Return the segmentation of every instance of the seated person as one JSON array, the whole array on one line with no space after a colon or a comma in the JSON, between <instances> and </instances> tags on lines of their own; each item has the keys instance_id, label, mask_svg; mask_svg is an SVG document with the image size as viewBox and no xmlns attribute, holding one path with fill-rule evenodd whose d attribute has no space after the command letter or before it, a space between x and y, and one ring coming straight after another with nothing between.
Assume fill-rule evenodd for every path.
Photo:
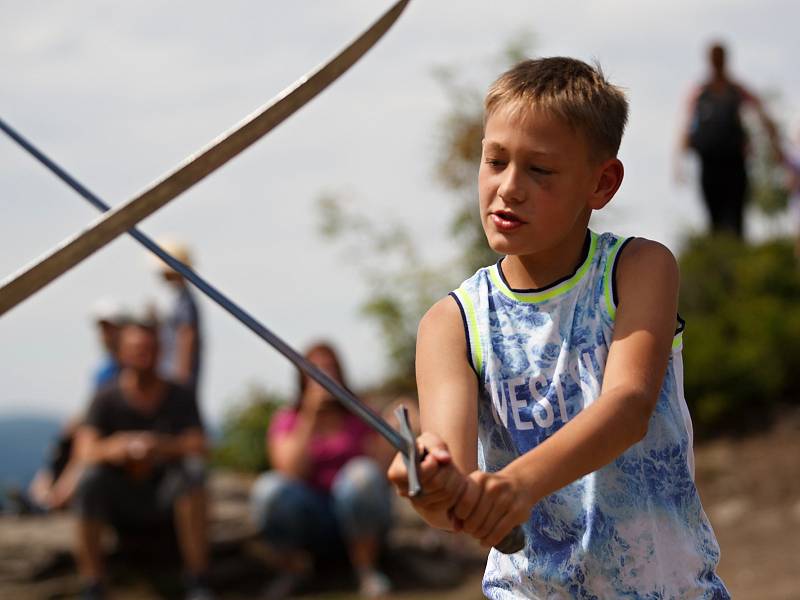
<instances>
[{"instance_id":1,"label":"seated person","mask_svg":"<svg viewBox=\"0 0 800 600\"><path fill-rule=\"evenodd\" d=\"M34 512L44 512L61 509L67 507L73 498L74 492L81 473L81 466L73 451L75 435L81 423L81 418L73 418L67 422L50 449L45 463L36 473L28 488L27 498Z\"/></svg>"},{"instance_id":2,"label":"seated person","mask_svg":"<svg viewBox=\"0 0 800 600\"><path fill-rule=\"evenodd\" d=\"M388 579L376 569L381 541L389 526L391 507L391 493L381 467L367 455L375 443L375 435L369 427L339 404L325 389L305 375L300 374L298 400L293 407L281 410L273 416L267 437L268 455L274 470L264 474L254 484L251 500L252 515L283 574L270 586L265 595L272 598L285 597L310 571L314 560L321 561L345 550L357 574L361 593L368 598L385 594L390 588ZM334 350L326 344L317 344L306 353L306 358L336 381L344 385L342 370Z\"/></svg>"},{"instance_id":3,"label":"seated person","mask_svg":"<svg viewBox=\"0 0 800 600\"><path fill-rule=\"evenodd\" d=\"M145 321L125 325L120 331L119 344L120 373L116 382L97 393L76 436L76 454L86 468L76 490L74 504L78 517L77 559L80 572L86 583L85 598L102 598L104 573L101 549L101 535L104 524L123 532L168 526L170 519L174 519L178 543L187 572L188 599L212 598L204 582L207 569L207 535L204 457L206 443L203 428L193 393L188 389L162 379L157 374L158 338L155 326Z\"/></svg>"}]
</instances>

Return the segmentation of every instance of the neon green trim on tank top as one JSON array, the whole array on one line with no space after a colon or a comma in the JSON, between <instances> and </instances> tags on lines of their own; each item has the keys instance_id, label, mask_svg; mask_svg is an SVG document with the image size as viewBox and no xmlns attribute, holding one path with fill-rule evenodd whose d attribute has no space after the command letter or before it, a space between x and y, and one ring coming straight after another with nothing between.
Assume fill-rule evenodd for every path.
<instances>
[{"instance_id":1,"label":"neon green trim on tank top","mask_svg":"<svg viewBox=\"0 0 800 600\"><path fill-rule=\"evenodd\" d=\"M482 377L483 361L483 351L480 338L476 311L469 293L460 288L455 291L466 313L468 329L467 333L470 341L470 348L474 367L478 375Z\"/></svg>"},{"instance_id":2,"label":"neon green trim on tank top","mask_svg":"<svg viewBox=\"0 0 800 600\"><path fill-rule=\"evenodd\" d=\"M626 238L619 238L612 246L607 256L604 275L604 293L607 311L612 321L616 318L616 306L613 299L613 287L612 283L613 275L613 268L616 257L622 245L626 240Z\"/></svg>"},{"instance_id":3,"label":"neon green trim on tank top","mask_svg":"<svg viewBox=\"0 0 800 600\"><path fill-rule=\"evenodd\" d=\"M681 330L681 332L675 335L673 339L672 348L673 351L678 349L682 347L683 341L683 333Z\"/></svg>"},{"instance_id":4,"label":"neon green trim on tank top","mask_svg":"<svg viewBox=\"0 0 800 600\"><path fill-rule=\"evenodd\" d=\"M518 302L529 303L536 303L546 301L568 292L576 286L588 270L593 260L596 250L598 237L596 233L590 231L591 240L589 250L583 263L577 271L568 279L562 282L550 289L540 291L526 292L515 291L508 287L503 281L498 271L498 265L496 264L489 268L489 275L494 285L507 297Z\"/></svg>"}]
</instances>

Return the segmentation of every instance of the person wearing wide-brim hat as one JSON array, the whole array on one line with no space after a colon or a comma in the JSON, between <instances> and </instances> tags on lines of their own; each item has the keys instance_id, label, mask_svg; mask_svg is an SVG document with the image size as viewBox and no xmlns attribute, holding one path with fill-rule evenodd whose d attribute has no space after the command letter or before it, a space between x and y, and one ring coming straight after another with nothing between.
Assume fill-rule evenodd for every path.
<instances>
[{"instance_id":1,"label":"person wearing wide-brim hat","mask_svg":"<svg viewBox=\"0 0 800 600\"><path fill-rule=\"evenodd\" d=\"M156 260L159 275L172 287L175 293L173 304L164 317L160 330L161 344L161 353L160 370L163 376L196 391L200 372L202 347L200 328L200 316L196 301L183 277L161 260ZM165 251L188 267L193 266L190 250L182 243L172 240L163 240L160 244Z\"/></svg>"}]
</instances>

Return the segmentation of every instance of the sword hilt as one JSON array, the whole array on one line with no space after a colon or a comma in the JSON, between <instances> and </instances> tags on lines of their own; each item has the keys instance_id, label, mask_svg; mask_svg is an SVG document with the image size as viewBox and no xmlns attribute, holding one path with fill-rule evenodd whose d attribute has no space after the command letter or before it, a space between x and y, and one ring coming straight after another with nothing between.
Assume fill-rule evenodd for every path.
<instances>
[{"instance_id":1,"label":"sword hilt","mask_svg":"<svg viewBox=\"0 0 800 600\"><path fill-rule=\"evenodd\" d=\"M398 420L400 428L400 434L406 444L406 450L402 452L408 475L409 497L416 497L422 493L422 489L417 468L418 463L422 461L427 454L427 450L423 448L421 454L418 450L415 438L409 421L408 410L405 405L400 405L395 410L395 415ZM525 545L525 539L524 532L521 526L515 526L513 530L494 548L505 554L513 554L523 549Z\"/></svg>"},{"instance_id":2,"label":"sword hilt","mask_svg":"<svg viewBox=\"0 0 800 600\"><path fill-rule=\"evenodd\" d=\"M415 437L410 424L408 410L405 405L400 405L395 410L395 415L398 420L400 429L400 434L405 444L405 451L402 452L407 471L409 494L410 497L417 497L422 491L417 466L426 455L425 450L421 456L418 450Z\"/></svg>"}]
</instances>

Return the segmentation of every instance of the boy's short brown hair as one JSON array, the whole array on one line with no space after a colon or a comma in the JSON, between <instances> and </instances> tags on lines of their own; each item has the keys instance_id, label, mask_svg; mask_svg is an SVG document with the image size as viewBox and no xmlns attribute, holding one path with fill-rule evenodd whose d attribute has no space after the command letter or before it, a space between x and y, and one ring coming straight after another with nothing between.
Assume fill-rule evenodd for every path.
<instances>
[{"instance_id":1,"label":"boy's short brown hair","mask_svg":"<svg viewBox=\"0 0 800 600\"><path fill-rule=\"evenodd\" d=\"M517 111L523 111L527 109L542 109L561 118L574 129L584 135L589 145L591 158L601 160L616 156L628 116L628 103L622 90L606 80L599 66L593 67L580 60L564 57L545 58L524 60L501 75L492 85L487 94L484 105L486 119L502 107Z\"/></svg>"}]
</instances>

